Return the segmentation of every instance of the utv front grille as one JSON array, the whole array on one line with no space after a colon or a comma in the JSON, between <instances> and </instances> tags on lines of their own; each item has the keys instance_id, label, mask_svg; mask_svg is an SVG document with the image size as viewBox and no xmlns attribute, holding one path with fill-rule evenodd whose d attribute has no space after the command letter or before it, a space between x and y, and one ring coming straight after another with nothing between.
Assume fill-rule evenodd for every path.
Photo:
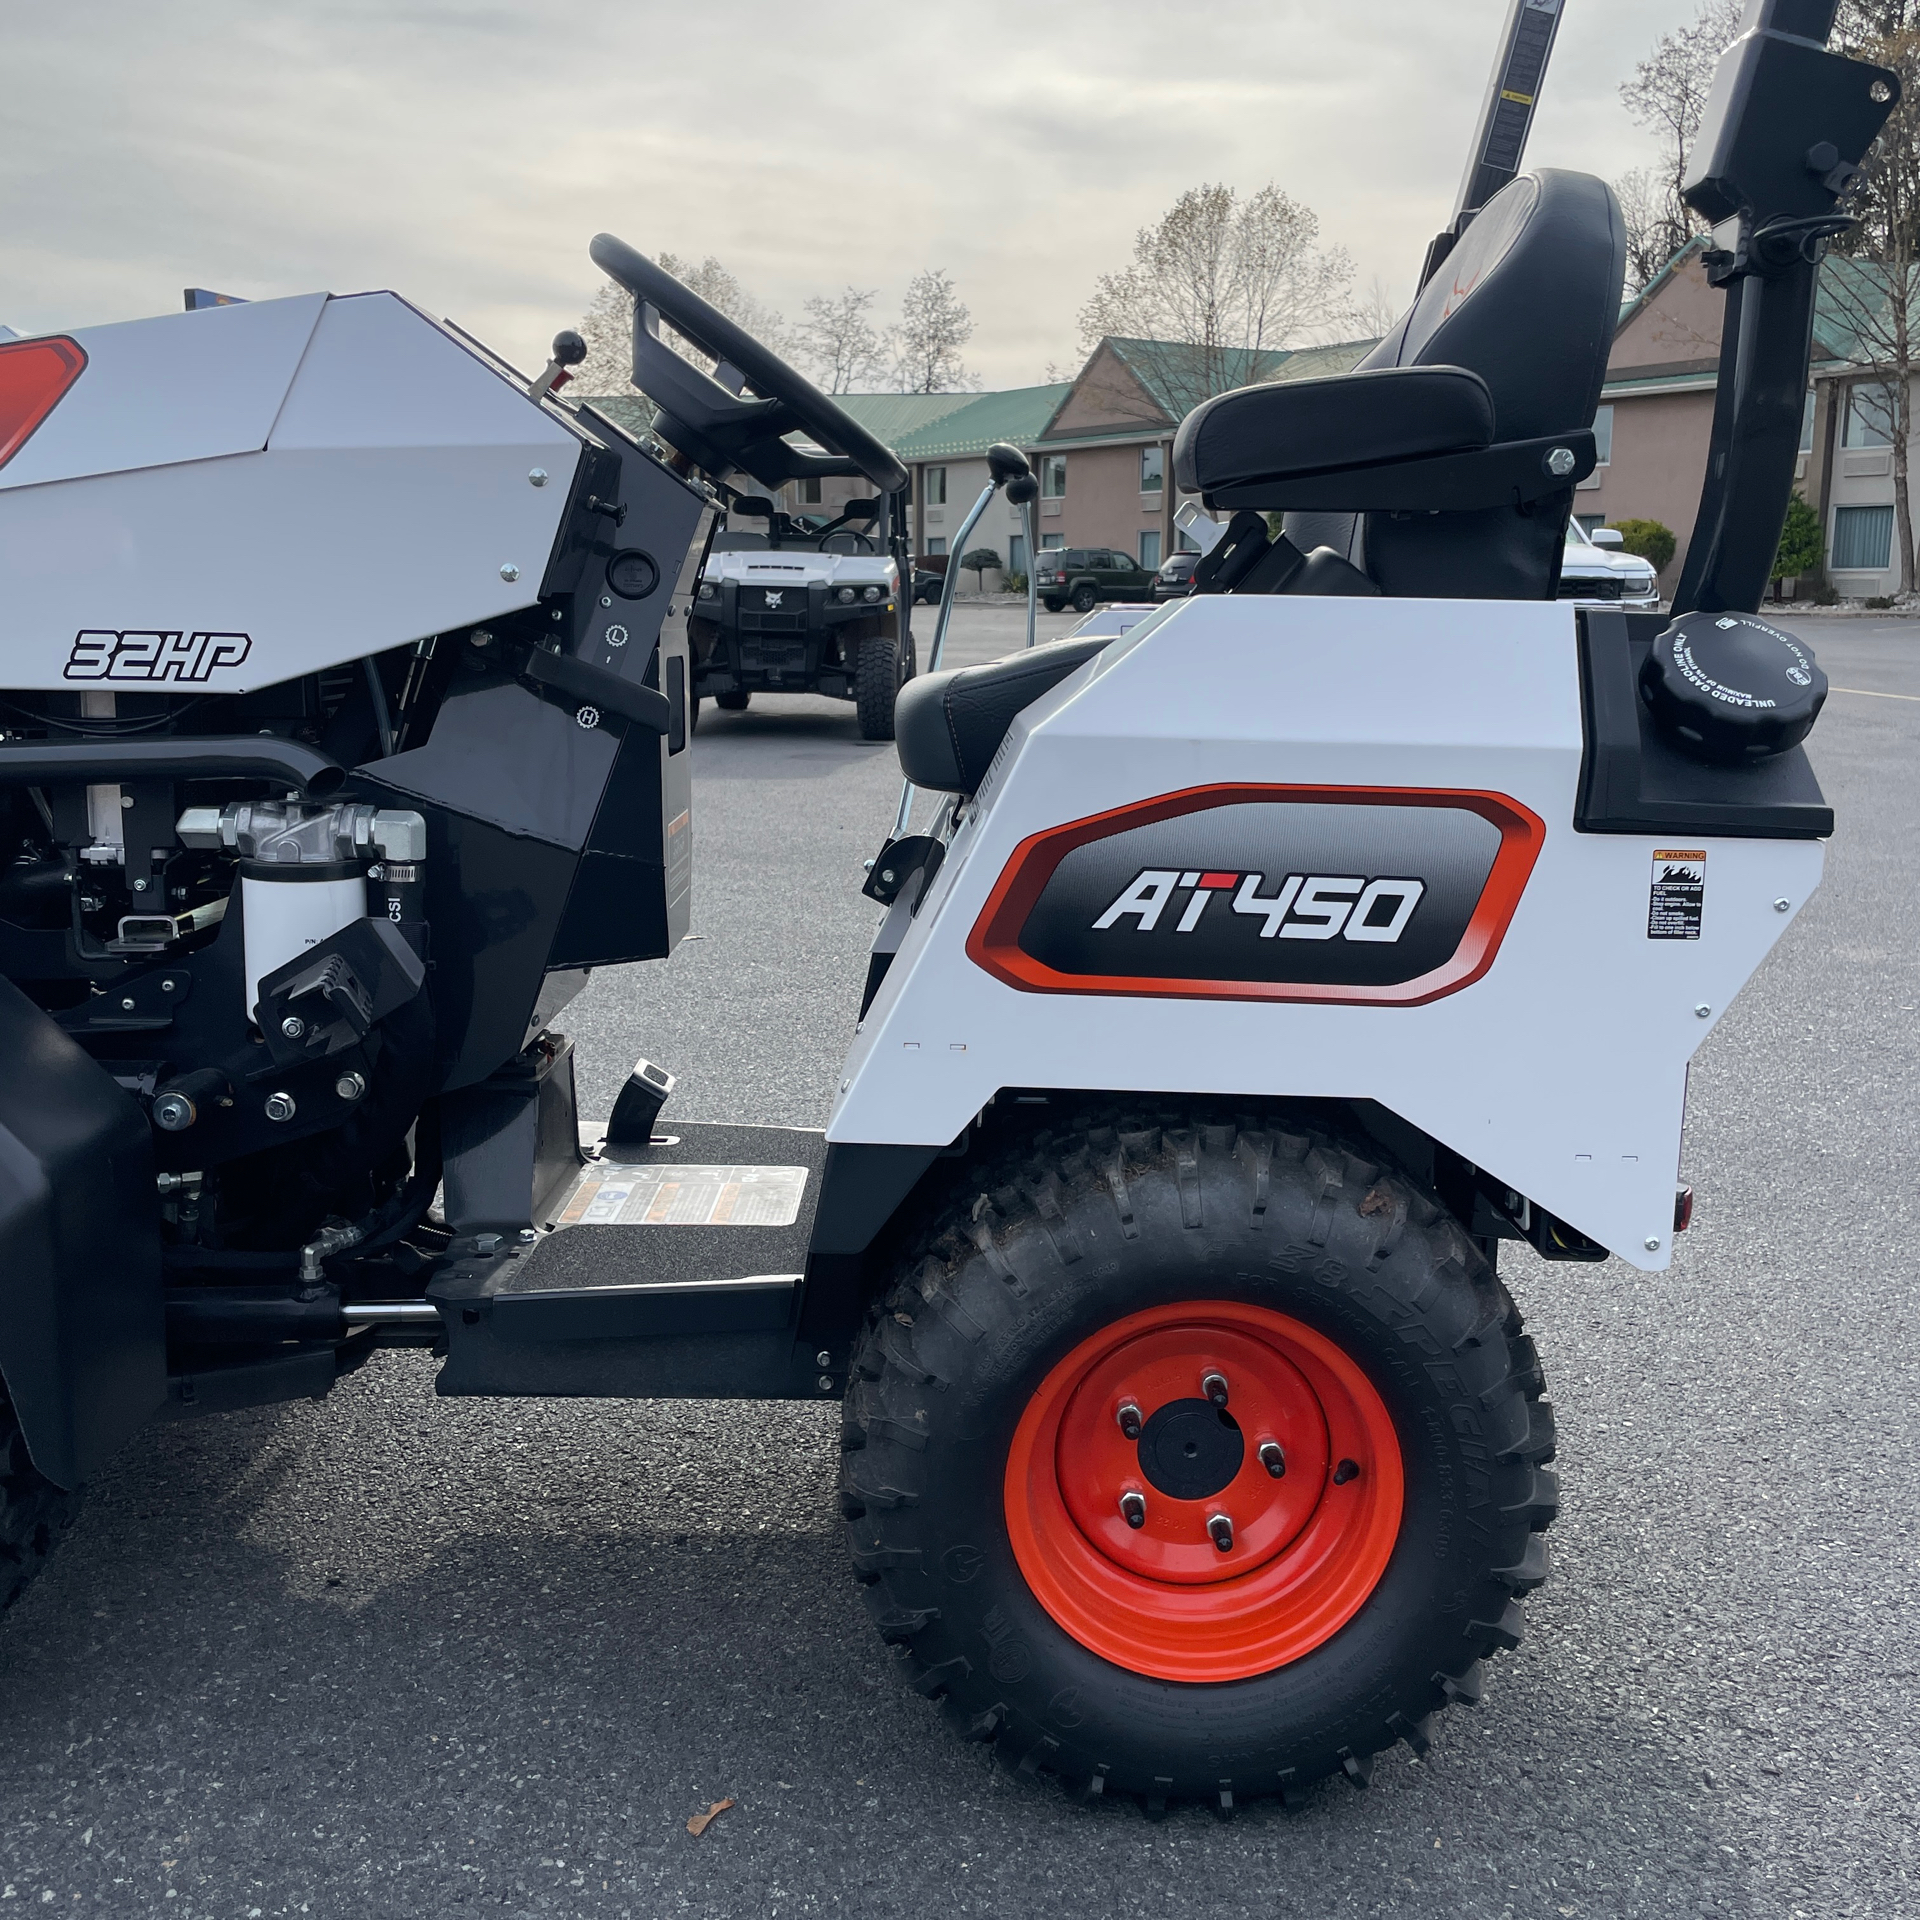
<instances>
[{"instance_id":1,"label":"utv front grille","mask_svg":"<svg viewBox=\"0 0 1920 1920\"><path fill-rule=\"evenodd\" d=\"M776 633L805 632L807 624L806 613L762 612L743 607L738 621L743 632Z\"/></svg>"},{"instance_id":2,"label":"utv front grille","mask_svg":"<svg viewBox=\"0 0 1920 1920\"><path fill-rule=\"evenodd\" d=\"M790 673L797 675L805 674L806 648L804 641L782 643L771 639L743 642L739 653L742 672L775 675Z\"/></svg>"}]
</instances>

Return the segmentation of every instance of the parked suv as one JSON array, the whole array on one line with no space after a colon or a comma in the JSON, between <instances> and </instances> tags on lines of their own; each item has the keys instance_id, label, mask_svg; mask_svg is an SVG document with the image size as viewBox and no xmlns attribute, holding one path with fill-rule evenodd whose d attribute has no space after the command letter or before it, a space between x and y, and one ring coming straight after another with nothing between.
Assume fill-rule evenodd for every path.
<instances>
[{"instance_id":1,"label":"parked suv","mask_svg":"<svg viewBox=\"0 0 1920 1920\"><path fill-rule=\"evenodd\" d=\"M1658 580L1652 565L1642 557L1621 551L1622 535L1614 528L1600 528L1590 533L1576 520L1569 520L1558 597L1582 606L1655 610L1659 604Z\"/></svg>"},{"instance_id":2,"label":"parked suv","mask_svg":"<svg viewBox=\"0 0 1920 1920\"><path fill-rule=\"evenodd\" d=\"M1149 598L1155 574L1121 551L1099 548L1043 549L1038 556L1036 590L1047 611L1056 613L1069 604L1078 612L1086 613L1102 600Z\"/></svg>"},{"instance_id":3,"label":"parked suv","mask_svg":"<svg viewBox=\"0 0 1920 1920\"><path fill-rule=\"evenodd\" d=\"M1160 568L1154 578L1152 597L1156 602L1191 596L1193 590L1193 573L1202 556L1198 551L1183 551L1172 554Z\"/></svg>"}]
</instances>

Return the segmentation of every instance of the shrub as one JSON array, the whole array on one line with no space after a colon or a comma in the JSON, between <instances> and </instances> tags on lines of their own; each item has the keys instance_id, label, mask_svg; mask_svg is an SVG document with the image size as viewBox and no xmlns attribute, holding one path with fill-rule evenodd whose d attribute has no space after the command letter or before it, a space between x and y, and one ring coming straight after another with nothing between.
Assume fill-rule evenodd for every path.
<instances>
[{"instance_id":1,"label":"shrub","mask_svg":"<svg viewBox=\"0 0 1920 1920\"><path fill-rule=\"evenodd\" d=\"M1020 594L1026 594L1029 584L1027 574L1020 572L1009 572L1005 576L1004 584L1007 591Z\"/></svg>"},{"instance_id":2,"label":"shrub","mask_svg":"<svg viewBox=\"0 0 1920 1920\"><path fill-rule=\"evenodd\" d=\"M1612 523L1613 529L1622 535L1622 550L1648 560L1657 572L1664 571L1673 559L1677 544L1675 534L1663 524L1653 520L1631 518Z\"/></svg>"},{"instance_id":3,"label":"shrub","mask_svg":"<svg viewBox=\"0 0 1920 1920\"><path fill-rule=\"evenodd\" d=\"M1771 574L1773 580L1818 573L1824 558L1824 543L1819 515L1796 490L1791 496Z\"/></svg>"},{"instance_id":4,"label":"shrub","mask_svg":"<svg viewBox=\"0 0 1920 1920\"><path fill-rule=\"evenodd\" d=\"M1812 596L1812 604L1825 607L1830 607L1838 604L1839 596L1837 590L1829 583L1823 582Z\"/></svg>"},{"instance_id":5,"label":"shrub","mask_svg":"<svg viewBox=\"0 0 1920 1920\"><path fill-rule=\"evenodd\" d=\"M1892 596L1870 596L1864 599L1864 606L1871 610L1884 610L1891 609L1894 604Z\"/></svg>"},{"instance_id":6,"label":"shrub","mask_svg":"<svg viewBox=\"0 0 1920 1920\"><path fill-rule=\"evenodd\" d=\"M976 574L976 590L983 589L985 570L1000 570L1003 565L1001 557L995 549L982 547L970 551L963 556L959 563L963 570L973 570Z\"/></svg>"}]
</instances>

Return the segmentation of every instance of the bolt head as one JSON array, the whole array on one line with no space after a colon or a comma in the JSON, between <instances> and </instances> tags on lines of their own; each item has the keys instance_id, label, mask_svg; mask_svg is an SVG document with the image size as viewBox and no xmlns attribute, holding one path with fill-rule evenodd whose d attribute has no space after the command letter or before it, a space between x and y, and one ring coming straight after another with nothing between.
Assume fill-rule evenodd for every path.
<instances>
[{"instance_id":1,"label":"bolt head","mask_svg":"<svg viewBox=\"0 0 1920 1920\"><path fill-rule=\"evenodd\" d=\"M516 1237L522 1245L530 1245L536 1243L539 1237L537 1230L531 1227L519 1229Z\"/></svg>"},{"instance_id":2,"label":"bolt head","mask_svg":"<svg viewBox=\"0 0 1920 1920\"><path fill-rule=\"evenodd\" d=\"M136 1002L132 997L123 997L120 1003L122 1010L131 1012L135 1010Z\"/></svg>"},{"instance_id":3,"label":"bolt head","mask_svg":"<svg viewBox=\"0 0 1920 1920\"><path fill-rule=\"evenodd\" d=\"M162 992L172 992L175 987L175 981L171 978L163 978L160 984Z\"/></svg>"},{"instance_id":4,"label":"bolt head","mask_svg":"<svg viewBox=\"0 0 1920 1920\"><path fill-rule=\"evenodd\" d=\"M280 1024L280 1030L285 1038L292 1040L300 1040L307 1030L304 1020L297 1015L287 1015Z\"/></svg>"},{"instance_id":5,"label":"bolt head","mask_svg":"<svg viewBox=\"0 0 1920 1920\"><path fill-rule=\"evenodd\" d=\"M281 1123L291 1120L297 1112L297 1103L290 1093L283 1091L275 1091L268 1096L264 1104L265 1115L270 1121Z\"/></svg>"},{"instance_id":6,"label":"bolt head","mask_svg":"<svg viewBox=\"0 0 1920 1920\"><path fill-rule=\"evenodd\" d=\"M824 1369L831 1365L831 1355L829 1350L822 1349L817 1352L816 1357L817 1366Z\"/></svg>"},{"instance_id":7,"label":"bolt head","mask_svg":"<svg viewBox=\"0 0 1920 1920\"><path fill-rule=\"evenodd\" d=\"M499 570L502 580L512 583L518 580L520 576L520 569L517 564L509 562L502 564Z\"/></svg>"},{"instance_id":8,"label":"bolt head","mask_svg":"<svg viewBox=\"0 0 1920 1920\"><path fill-rule=\"evenodd\" d=\"M1657 1251L1662 1243L1659 1235L1651 1235L1646 1237L1644 1244L1646 1250L1650 1252Z\"/></svg>"},{"instance_id":9,"label":"bolt head","mask_svg":"<svg viewBox=\"0 0 1920 1920\"><path fill-rule=\"evenodd\" d=\"M834 1386L833 1378L826 1374L820 1374L818 1378L818 1389L824 1393L832 1391Z\"/></svg>"},{"instance_id":10,"label":"bolt head","mask_svg":"<svg viewBox=\"0 0 1920 1920\"><path fill-rule=\"evenodd\" d=\"M537 467L529 471L528 475L529 483L536 488L544 487L548 481L548 473L543 469Z\"/></svg>"},{"instance_id":11,"label":"bolt head","mask_svg":"<svg viewBox=\"0 0 1920 1920\"><path fill-rule=\"evenodd\" d=\"M183 1131L193 1125L197 1115L191 1100L181 1092L163 1093L155 1099L152 1109L153 1122L163 1130L171 1132Z\"/></svg>"},{"instance_id":12,"label":"bolt head","mask_svg":"<svg viewBox=\"0 0 1920 1920\"><path fill-rule=\"evenodd\" d=\"M1790 902L1787 898L1783 897L1775 900L1773 904L1776 912L1786 913L1790 907Z\"/></svg>"},{"instance_id":13,"label":"bolt head","mask_svg":"<svg viewBox=\"0 0 1920 1920\"><path fill-rule=\"evenodd\" d=\"M337 1097L344 1101L356 1101L366 1093L367 1082L358 1071L347 1070L342 1072L336 1080L334 1088Z\"/></svg>"},{"instance_id":14,"label":"bolt head","mask_svg":"<svg viewBox=\"0 0 1920 1920\"><path fill-rule=\"evenodd\" d=\"M1703 1019L1710 1017L1711 1009L1707 1003L1700 1003L1695 1006L1694 1011L1697 1017Z\"/></svg>"},{"instance_id":15,"label":"bolt head","mask_svg":"<svg viewBox=\"0 0 1920 1920\"><path fill-rule=\"evenodd\" d=\"M602 595L600 598L600 604L602 608L610 608L612 604L612 598L608 595Z\"/></svg>"},{"instance_id":16,"label":"bolt head","mask_svg":"<svg viewBox=\"0 0 1920 1920\"><path fill-rule=\"evenodd\" d=\"M143 892L148 889L149 881L144 878L138 878L134 880L132 890L136 892Z\"/></svg>"},{"instance_id":17,"label":"bolt head","mask_svg":"<svg viewBox=\"0 0 1920 1920\"><path fill-rule=\"evenodd\" d=\"M1546 455L1545 464L1547 471L1554 477L1564 477L1572 473L1576 464L1576 457L1571 449L1563 447L1555 447Z\"/></svg>"}]
</instances>

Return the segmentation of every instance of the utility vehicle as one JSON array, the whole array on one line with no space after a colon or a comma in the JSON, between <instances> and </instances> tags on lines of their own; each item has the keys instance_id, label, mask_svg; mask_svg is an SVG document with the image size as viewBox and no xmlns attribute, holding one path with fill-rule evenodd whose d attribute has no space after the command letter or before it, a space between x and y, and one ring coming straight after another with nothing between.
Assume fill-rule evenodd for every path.
<instances>
[{"instance_id":1,"label":"utility vehicle","mask_svg":"<svg viewBox=\"0 0 1920 1920\"><path fill-rule=\"evenodd\" d=\"M895 694L914 669L910 600L901 585L909 576L902 495L855 499L830 522L789 516L765 496L727 491L731 509L728 526L714 529L688 629L694 702L709 696L722 711L745 710L754 692L819 694L854 701L863 738L891 739Z\"/></svg>"},{"instance_id":2,"label":"utility vehicle","mask_svg":"<svg viewBox=\"0 0 1920 1920\"><path fill-rule=\"evenodd\" d=\"M604 1122L578 1115L564 1010L594 967L666 957L686 931L693 880L691 654L708 538L729 498L809 475L860 475L883 501L906 482L890 452L775 356L628 245L603 234L591 256L636 297L635 382L660 408L645 442L531 379L389 293L270 300L0 344L0 1375L0 1551L9 1598L45 1557L79 1488L150 1420L320 1393L382 1345L430 1346L444 1394L843 1400L842 1502L854 1570L901 1673L969 1736L1083 1794L1233 1806L1430 1745L1437 1710L1480 1697L1486 1658L1517 1643L1557 1503L1541 1359L1495 1269L1501 1243L1659 1272L1686 1217L1676 1178L1688 1060L1817 885L1830 819L1801 746L1826 686L1807 650L1754 618L1793 483L1818 247L1898 88L1893 75L1824 51L1832 0L1757 0L1721 66L1689 185L1728 304L1711 473L1670 621L1557 601L1565 523L1583 475L1623 276L1618 209L1598 178L1516 170L1556 8L1516 0L1461 202L1409 314L1353 374L1212 398L1178 430L1176 477L1226 521L1184 598L1131 626L908 681L896 705L903 806L864 886L885 911L826 1132L657 1119L672 1075L642 1061ZM1021 455L997 448L990 486L1031 498ZM663 320L709 353L712 378L662 344Z\"/></svg>"}]
</instances>

